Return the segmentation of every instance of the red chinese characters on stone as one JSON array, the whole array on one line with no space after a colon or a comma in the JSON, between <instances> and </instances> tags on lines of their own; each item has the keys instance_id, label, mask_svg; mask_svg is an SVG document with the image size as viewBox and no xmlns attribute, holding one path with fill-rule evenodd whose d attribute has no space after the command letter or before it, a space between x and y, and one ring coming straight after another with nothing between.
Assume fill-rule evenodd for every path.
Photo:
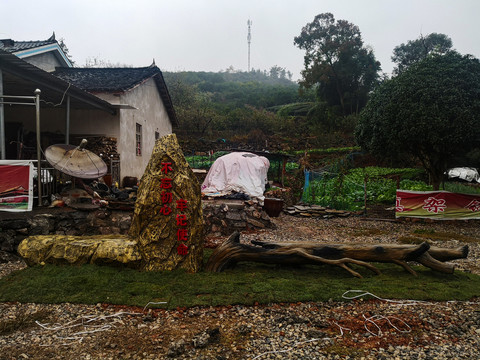
<instances>
[{"instance_id":1,"label":"red chinese characters on stone","mask_svg":"<svg viewBox=\"0 0 480 360\"><path fill-rule=\"evenodd\" d=\"M184 242L188 241L188 220L185 214L176 214L177 234L177 241L181 242L177 248L177 253L182 256L186 256L188 253L188 246ZM174 211L167 205L173 203L173 192L163 191L161 194L161 201L163 205L160 209L160 213L163 215L169 215ZM165 177L161 179L160 188L165 190L173 188L173 178ZM168 176L170 172L173 172L172 163L170 162L162 162L161 172ZM176 202L176 208L182 213L187 209L187 201L183 199L178 199Z\"/></svg>"},{"instance_id":2,"label":"red chinese characters on stone","mask_svg":"<svg viewBox=\"0 0 480 360\"><path fill-rule=\"evenodd\" d=\"M187 226L187 218L185 214L181 214L176 216L177 226Z\"/></svg>"},{"instance_id":3,"label":"red chinese characters on stone","mask_svg":"<svg viewBox=\"0 0 480 360\"><path fill-rule=\"evenodd\" d=\"M161 196L161 200L162 204L165 204L172 203L173 199L173 194L170 192L162 192Z\"/></svg>"},{"instance_id":4,"label":"red chinese characters on stone","mask_svg":"<svg viewBox=\"0 0 480 360\"><path fill-rule=\"evenodd\" d=\"M172 179L170 178L162 178L161 181L160 188L165 189L171 189L172 187Z\"/></svg>"},{"instance_id":5,"label":"red chinese characters on stone","mask_svg":"<svg viewBox=\"0 0 480 360\"><path fill-rule=\"evenodd\" d=\"M177 249L177 253L180 255L184 256L188 254L188 246L187 246L183 243L182 243L178 245Z\"/></svg>"},{"instance_id":6,"label":"red chinese characters on stone","mask_svg":"<svg viewBox=\"0 0 480 360\"><path fill-rule=\"evenodd\" d=\"M184 228L179 228L177 231L177 241L187 241L188 239L188 229Z\"/></svg>"},{"instance_id":7,"label":"red chinese characters on stone","mask_svg":"<svg viewBox=\"0 0 480 360\"><path fill-rule=\"evenodd\" d=\"M175 207L178 209L182 212L184 212L187 208L187 201L183 199L180 199L176 201L177 206Z\"/></svg>"},{"instance_id":8,"label":"red chinese characters on stone","mask_svg":"<svg viewBox=\"0 0 480 360\"><path fill-rule=\"evenodd\" d=\"M165 215L170 215L172 213L172 209L165 204L160 208L160 211L159 209L160 214Z\"/></svg>"},{"instance_id":9,"label":"red chinese characters on stone","mask_svg":"<svg viewBox=\"0 0 480 360\"><path fill-rule=\"evenodd\" d=\"M170 162L163 162L161 163L162 167L161 171L165 174L166 174L167 176L168 172L173 171L172 166L171 167L172 163Z\"/></svg>"}]
</instances>

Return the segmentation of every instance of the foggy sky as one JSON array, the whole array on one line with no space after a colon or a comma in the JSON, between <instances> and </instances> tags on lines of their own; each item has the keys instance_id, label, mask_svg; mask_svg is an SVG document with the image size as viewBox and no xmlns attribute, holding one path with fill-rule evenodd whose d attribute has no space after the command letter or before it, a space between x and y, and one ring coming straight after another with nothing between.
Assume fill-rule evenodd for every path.
<instances>
[{"instance_id":1,"label":"foggy sky","mask_svg":"<svg viewBox=\"0 0 480 360\"><path fill-rule=\"evenodd\" d=\"M231 66L236 69L246 71L248 66L247 49L247 19L252 20L251 68L266 70L275 65L285 68L293 73L293 79L299 79L303 67L303 51L294 46L293 39L300 34L302 28L319 13L330 12L338 19L344 19L358 26L365 44L371 46L385 73L390 73L394 66L390 60L394 46L433 32L446 34L452 38L454 48L461 53L480 57L479 24L480 0L310 0L133 0L48 0L26 1L0 0L0 39L9 38L20 41L29 40L45 40L55 31L57 40L63 38L77 67L84 66L88 57L133 66L149 66L154 58L157 66L164 71L221 71Z\"/></svg>"}]
</instances>

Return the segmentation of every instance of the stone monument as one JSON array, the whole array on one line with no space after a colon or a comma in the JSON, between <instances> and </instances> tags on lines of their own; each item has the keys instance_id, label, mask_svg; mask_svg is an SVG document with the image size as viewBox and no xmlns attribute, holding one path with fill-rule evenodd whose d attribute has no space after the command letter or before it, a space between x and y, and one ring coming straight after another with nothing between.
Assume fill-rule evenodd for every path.
<instances>
[{"instance_id":1,"label":"stone monument","mask_svg":"<svg viewBox=\"0 0 480 360\"><path fill-rule=\"evenodd\" d=\"M204 238L200 183L186 161L174 133L159 139L156 143L148 165L140 182L131 226L128 237L120 235L116 236L97 235L93 236L43 235L31 236L22 241L17 250L29 265L45 263L58 263L81 264L85 263L108 264L119 264L151 271L171 270L181 268L191 272L199 271L202 265Z\"/></svg>"},{"instance_id":2,"label":"stone monument","mask_svg":"<svg viewBox=\"0 0 480 360\"><path fill-rule=\"evenodd\" d=\"M175 133L162 137L157 141L149 163L140 182L131 226L129 232L129 237L137 239L137 245L142 258L142 270L169 270L180 268L193 272L199 271L202 263L204 238L200 183L186 161L178 143Z\"/></svg>"}]
</instances>

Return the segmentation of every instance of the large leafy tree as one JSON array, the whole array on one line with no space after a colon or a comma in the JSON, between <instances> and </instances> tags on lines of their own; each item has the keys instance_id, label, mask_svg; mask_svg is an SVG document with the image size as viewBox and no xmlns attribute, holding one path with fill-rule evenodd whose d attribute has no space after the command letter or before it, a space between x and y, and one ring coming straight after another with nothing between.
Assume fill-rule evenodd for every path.
<instances>
[{"instance_id":1,"label":"large leafy tree","mask_svg":"<svg viewBox=\"0 0 480 360\"><path fill-rule=\"evenodd\" d=\"M319 100L326 102L328 106L338 108L341 114L345 115L356 113L366 104L369 92L375 87L379 78L380 64L375 58L372 50L364 45L359 28L355 25L345 20L336 20L331 13L324 13L316 16L312 22L303 27L300 35L294 38L294 44L305 51L304 62L305 68L302 72L303 80L299 83L305 88L316 88Z\"/></svg>"},{"instance_id":2,"label":"large leafy tree","mask_svg":"<svg viewBox=\"0 0 480 360\"><path fill-rule=\"evenodd\" d=\"M363 148L373 154L386 158L396 160L419 160L429 174L435 189L438 189L444 173L451 164L451 160L456 156L464 154L473 148L479 146L480 140L480 61L468 55L463 56L455 52L451 52L444 55L432 55L413 65L396 77L386 81L374 91L368 103L361 113L355 133L357 141Z\"/></svg>"},{"instance_id":3,"label":"large leafy tree","mask_svg":"<svg viewBox=\"0 0 480 360\"><path fill-rule=\"evenodd\" d=\"M399 74L413 64L424 59L431 54L444 54L452 49L452 42L451 38L444 34L438 33L432 33L426 36L421 35L418 39L412 40L395 47L393 51L392 61L397 65L393 72L397 75Z\"/></svg>"}]
</instances>

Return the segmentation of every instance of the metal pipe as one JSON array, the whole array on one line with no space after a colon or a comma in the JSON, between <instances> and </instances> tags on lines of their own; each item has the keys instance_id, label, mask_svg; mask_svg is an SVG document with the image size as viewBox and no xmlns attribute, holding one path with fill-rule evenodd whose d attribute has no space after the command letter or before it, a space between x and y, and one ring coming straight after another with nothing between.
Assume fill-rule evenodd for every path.
<instances>
[{"instance_id":1,"label":"metal pipe","mask_svg":"<svg viewBox=\"0 0 480 360\"><path fill-rule=\"evenodd\" d=\"M34 96L24 96L8 95L4 95L0 94L0 98L11 98L28 99L34 100L37 98Z\"/></svg>"},{"instance_id":2,"label":"metal pipe","mask_svg":"<svg viewBox=\"0 0 480 360\"><path fill-rule=\"evenodd\" d=\"M4 104L13 105L30 105L34 106L36 104L34 103L28 103L14 102L10 102L4 101L6 102L0 101L1 106L2 105Z\"/></svg>"},{"instance_id":3,"label":"metal pipe","mask_svg":"<svg viewBox=\"0 0 480 360\"><path fill-rule=\"evenodd\" d=\"M36 98L35 102L36 108L36 129L37 151L37 184L38 202L38 206L42 206L42 192L41 169L41 147L40 140L41 142L40 125L40 98L41 90L37 88L34 92Z\"/></svg>"},{"instance_id":4,"label":"metal pipe","mask_svg":"<svg viewBox=\"0 0 480 360\"><path fill-rule=\"evenodd\" d=\"M65 140L65 144L69 144L70 123L70 95L67 95L66 110L66 121Z\"/></svg>"},{"instance_id":5,"label":"metal pipe","mask_svg":"<svg viewBox=\"0 0 480 360\"><path fill-rule=\"evenodd\" d=\"M0 159L4 160L6 159L5 148L5 129L4 112L4 108L3 103L0 103L0 150L1 156L0 154ZM3 74L1 68L0 71L0 96L3 96Z\"/></svg>"}]
</instances>

